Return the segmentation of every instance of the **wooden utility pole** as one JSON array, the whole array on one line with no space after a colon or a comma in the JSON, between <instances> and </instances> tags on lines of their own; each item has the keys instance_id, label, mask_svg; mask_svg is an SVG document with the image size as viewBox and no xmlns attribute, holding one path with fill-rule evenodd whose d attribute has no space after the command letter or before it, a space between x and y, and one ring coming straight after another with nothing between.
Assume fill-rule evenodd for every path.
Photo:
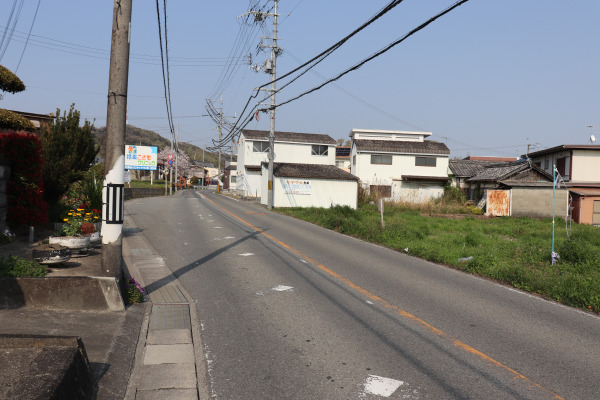
<instances>
[{"instance_id":1,"label":"wooden utility pole","mask_svg":"<svg viewBox=\"0 0 600 400\"><path fill-rule=\"evenodd\" d=\"M120 283L122 279L122 238L124 209L124 169L125 165L124 142L126 122L127 97L132 0L114 0L113 22L111 48L107 112L106 155L105 162L105 175L103 189L102 240L102 254L101 262L102 272L104 276L114 277Z\"/></svg>"}]
</instances>

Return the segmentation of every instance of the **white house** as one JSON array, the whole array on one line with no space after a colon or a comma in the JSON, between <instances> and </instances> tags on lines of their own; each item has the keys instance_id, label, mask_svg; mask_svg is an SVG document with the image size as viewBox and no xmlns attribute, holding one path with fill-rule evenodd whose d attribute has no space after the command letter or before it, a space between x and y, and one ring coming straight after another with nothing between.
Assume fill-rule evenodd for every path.
<instances>
[{"instance_id":1,"label":"white house","mask_svg":"<svg viewBox=\"0 0 600 400\"><path fill-rule=\"evenodd\" d=\"M356 209L358 200L358 178L351 174L333 165L286 163L274 163L273 170L273 207L316 207L329 208L336 205L345 206ZM262 162L262 191L265 195L268 190L268 162ZM263 195L261 199L262 204L267 204L267 196Z\"/></svg>"},{"instance_id":2,"label":"white house","mask_svg":"<svg viewBox=\"0 0 600 400\"><path fill-rule=\"evenodd\" d=\"M290 132L280 132L276 131L274 151L275 155L275 162L282 163L310 164L319 165L335 165L335 149L336 141L328 135ZM247 130L242 130L238 144L238 152L236 178L236 193L241 196L250 197L261 197L262 193L261 182L261 163L268 161L269 141L269 131Z\"/></svg>"},{"instance_id":3,"label":"white house","mask_svg":"<svg viewBox=\"0 0 600 400\"><path fill-rule=\"evenodd\" d=\"M444 143L424 139L433 133L430 132L393 131L354 129L349 133L352 140L351 155L351 173L359 178L362 185L371 192L376 192L383 198L394 201L422 202L442 195L444 184L449 181L448 172L450 151Z\"/></svg>"}]
</instances>

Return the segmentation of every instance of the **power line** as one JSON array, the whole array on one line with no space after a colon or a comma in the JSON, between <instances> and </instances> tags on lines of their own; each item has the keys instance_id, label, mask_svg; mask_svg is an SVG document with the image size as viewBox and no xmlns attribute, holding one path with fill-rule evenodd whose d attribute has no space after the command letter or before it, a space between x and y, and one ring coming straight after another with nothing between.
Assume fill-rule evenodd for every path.
<instances>
[{"instance_id":1,"label":"power line","mask_svg":"<svg viewBox=\"0 0 600 400\"><path fill-rule=\"evenodd\" d=\"M15 9L18 0L13 1L13 5L2 39L0 42L0 61L1 61L5 53L12 38L14 31L16 25L19 19L22 8L25 0L20 1L16 14L15 13ZM8 38L7 35L7 29L8 31Z\"/></svg>"},{"instance_id":2,"label":"power line","mask_svg":"<svg viewBox=\"0 0 600 400\"><path fill-rule=\"evenodd\" d=\"M165 99L167 114L170 129L172 136L174 133L174 129L171 112L169 101L169 97L168 92L170 92L170 88L168 88L168 81L165 74L165 65L163 51L162 35L160 13L159 0L156 0L157 16L158 22L158 26L159 42L161 54L162 71L163 79L163 83L165 95ZM165 20L165 27L166 25L166 18ZM166 36L165 39L166 42Z\"/></svg>"},{"instance_id":3,"label":"power line","mask_svg":"<svg viewBox=\"0 0 600 400\"><path fill-rule=\"evenodd\" d=\"M26 33L14 30L12 40L19 43L26 43L29 45L50 50L92 58L108 60L110 54L109 50L72 43L54 39L34 34L30 35ZM241 65L246 62L247 57L240 57L231 59L227 58L209 57L204 58L190 57L174 57L170 56L171 66L182 67L217 67L227 65L227 62L232 62ZM144 54L137 54L133 53L130 58L132 63L150 65L161 65L160 56L156 56ZM1 28L7 28L0 25Z\"/></svg>"},{"instance_id":4,"label":"power line","mask_svg":"<svg viewBox=\"0 0 600 400\"><path fill-rule=\"evenodd\" d=\"M264 84L255 89L256 93L250 96L240 116L240 121L241 121L246 110L252 99L257 97L261 88L265 87L287 77L305 67L309 66L306 70L278 90L279 91L290 84L308 71L322 61L334 51L343 45L347 41L395 7L400 4L403 0L393 0L384 7L377 13L356 29L333 45L316 56L294 69L270 82ZM230 132L222 141L229 141L236 133L238 131L244 128L252 119L252 114L251 114L250 118L245 118L243 127L239 128L235 125ZM261 103L270 97L269 95L257 103ZM250 112L251 113L259 106L255 106Z\"/></svg>"},{"instance_id":5,"label":"power line","mask_svg":"<svg viewBox=\"0 0 600 400\"><path fill-rule=\"evenodd\" d=\"M358 69L368 62L390 50L392 48L399 44L411 36L424 28L439 18L470 0L461 0L435 16L431 18L399 39L391 43L386 47L336 76L317 86L275 106L276 108L289 103L318 90L330 83L338 80L345 75Z\"/></svg>"},{"instance_id":6,"label":"power line","mask_svg":"<svg viewBox=\"0 0 600 400\"><path fill-rule=\"evenodd\" d=\"M42 0L38 0L38 3L35 12L26 41L21 54L19 61L15 70L15 74L18 71L20 64L22 60L30 38L33 27L35 23L39 8L41 1Z\"/></svg>"}]
</instances>

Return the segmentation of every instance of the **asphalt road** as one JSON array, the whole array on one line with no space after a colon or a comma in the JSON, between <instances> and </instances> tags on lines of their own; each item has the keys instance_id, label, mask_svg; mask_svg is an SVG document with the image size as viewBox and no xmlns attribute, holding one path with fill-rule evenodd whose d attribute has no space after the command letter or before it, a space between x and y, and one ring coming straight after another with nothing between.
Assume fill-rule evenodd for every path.
<instances>
[{"instance_id":1,"label":"asphalt road","mask_svg":"<svg viewBox=\"0 0 600 400\"><path fill-rule=\"evenodd\" d=\"M600 318L529 295L498 284L335 233L298 220L272 213L253 203L235 200L206 191L186 190L173 196L128 201L126 210L197 303L212 395L221 399L600 399Z\"/></svg>"}]
</instances>

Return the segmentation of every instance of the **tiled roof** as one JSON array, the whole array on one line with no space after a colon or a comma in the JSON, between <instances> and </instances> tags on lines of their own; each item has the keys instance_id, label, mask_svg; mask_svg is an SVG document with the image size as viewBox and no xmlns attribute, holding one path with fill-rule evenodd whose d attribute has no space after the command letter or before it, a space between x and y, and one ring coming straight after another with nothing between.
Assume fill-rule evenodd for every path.
<instances>
[{"instance_id":1,"label":"tiled roof","mask_svg":"<svg viewBox=\"0 0 600 400\"><path fill-rule=\"evenodd\" d=\"M483 169L489 166L496 165L502 165L509 164L506 162L489 161L469 160L449 160L449 167L453 175L457 177L472 177L483 171Z\"/></svg>"},{"instance_id":2,"label":"tiled roof","mask_svg":"<svg viewBox=\"0 0 600 400\"><path fill-rule=\"evenodd\" d=\"M301 133L293 132L285 132L275 131L275 138L276 142L293 142L308 143L321 144L334 145L337 143L331 136L324 134ZM267 141L269 137L269 131L253 130L242 130L244 137L251 140L262 140Z\"/></svg>"},{"instance_id":3,"label":"tiled roof","mask_svg":"<svg viewBox=\"0 0 600 400\"><path fill-rule=\"evenodd\" d=\"M347 172L333 165L308 164L288 163L274 163L273 170L273 174L278 177L323 179L338 180L347 180L358 181L358 177ZM267 163L263 161L263 165L267 165Z\"/></svg>"},{"instance_id":4,"label":"tiled roof","mask_svg":"<svg viewBox=\"0 0 600 400\"><path fill-rule=\"evenodd\" d=\"M399 153L422 154L450 155L450 151L446 145L440 142L428 140L421 142L386 140L378 140L358 139L354 141L358 151L371 152Z\"/></svg>"},{"instance_id":5,"label":"tiled roof","mask_svg":"<svg viewBox=\"0 0 600 400\"><path fill-rule=\"evenodd\" d=\"M532 169L536 171L541 175L552 181L552 176L547 173L536 165L531 163L527 160L526 160L500 165L494 165L486 167L478 174L471 178L467 179L467 182L496 181L501 181L506 180L518 173Z\"/></svg>"}]
</instances>

